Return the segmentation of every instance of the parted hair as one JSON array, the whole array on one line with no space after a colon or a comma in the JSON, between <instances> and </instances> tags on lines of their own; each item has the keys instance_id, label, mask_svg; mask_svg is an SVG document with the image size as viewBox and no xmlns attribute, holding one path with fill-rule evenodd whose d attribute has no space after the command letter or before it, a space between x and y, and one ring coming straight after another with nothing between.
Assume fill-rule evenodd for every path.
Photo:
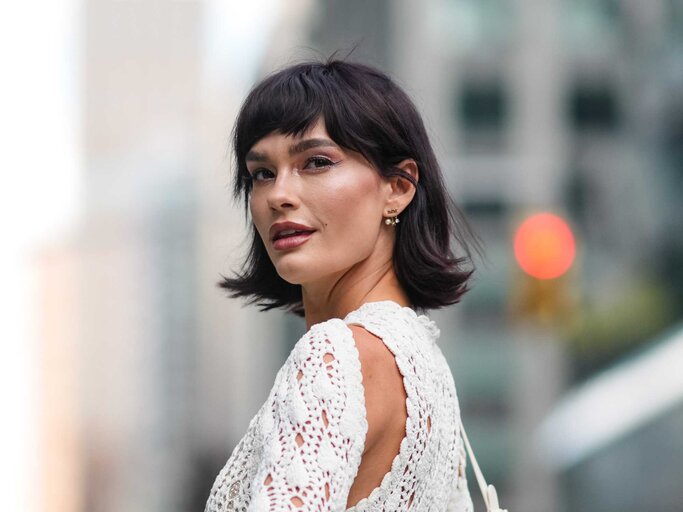
<instances>
[{"instance_id":1,"label":"parted hair","mask_svg":"<svg viewBox=\"0 0 683 512\"><path fill-rule=\"evenodd\" d=\"M394 270L414 309L419 310L435 309L457 303L468 289L474 271L470 243L481 253L479 240L448 193L440 167L430 143L421 117L408 95L386 74L371 66L330 57L325 61L309 61L288 66L264 78L251 89L240 109L231 137L236 169L233 184L233 199L243 202L252 242L240 269L228 278L222 274L217 286L228 291L231 298L243 297L263 311L282 308L299 316L304 316L301 285L289 283L279 276L253 223L249 218L249 201L252 185L245 161L246 154L257 141L273 132L296 136L303 135L322 115L329 137L342 148L359 152L385 177L400 176L410 181L416 189L413 199L401 214L400 223L393 227L396 231L393 259ZM419 172L418 180L395 165L408 158L415 159ZM466 254L455 257L451 241Z\"/></svg>"}]
</instances>

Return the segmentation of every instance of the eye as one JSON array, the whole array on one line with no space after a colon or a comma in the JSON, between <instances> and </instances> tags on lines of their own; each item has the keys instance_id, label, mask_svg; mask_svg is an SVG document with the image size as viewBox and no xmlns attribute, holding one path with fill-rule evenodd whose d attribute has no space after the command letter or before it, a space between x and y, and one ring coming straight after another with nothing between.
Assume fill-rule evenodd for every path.
<instances>
[{"instance_id":1,"label":"eye","mask_svg":"<svg viewBox=\"0 0 683 512\"><path fill-rule=\"evenodd\" d=\"M251 178L255 181L264 181L268 179L268 172L270 175L274 174L270 170L262 168L258 168L260 169L256 169L252 174L251 172ZM262 173L266 174L264 177Z\"/></svg>"},{"instance_id":2,"label":"eye","mask_svg":"<svg viewBox=\"0 0 683 512\"><path fill-rule=\"evenodd\" d=\"M305 167L308 168L311 163L315 164L313 168L323 168L330 167L336 163L326 157L322 156L316 156L309 159Z\"/></svg>"}]
</instances>

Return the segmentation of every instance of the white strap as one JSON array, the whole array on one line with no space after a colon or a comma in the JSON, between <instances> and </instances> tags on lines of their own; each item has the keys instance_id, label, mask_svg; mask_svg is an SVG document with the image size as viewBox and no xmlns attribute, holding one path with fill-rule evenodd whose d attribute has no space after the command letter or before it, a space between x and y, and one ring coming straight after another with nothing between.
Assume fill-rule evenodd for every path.
<instances>
[{"instance_id":1,"label":"white strap","mask_svg":"<svg viewBox=\"0 0 683 512\"><path fill-rule=\"evenodd\" d=\"M496 489L493 485L487 485L483 475L477 462L467 436L461 419L460 421L460 427L465 445L472 464L473 469L485 504L488 512L507 512L507 509L501 509L499 505Z\"/></svg>"}]
</instances>

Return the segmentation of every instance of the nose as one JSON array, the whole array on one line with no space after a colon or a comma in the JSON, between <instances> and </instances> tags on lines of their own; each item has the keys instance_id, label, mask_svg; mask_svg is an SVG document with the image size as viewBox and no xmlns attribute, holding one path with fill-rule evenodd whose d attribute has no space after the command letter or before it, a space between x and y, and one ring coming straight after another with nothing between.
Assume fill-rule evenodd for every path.
<instances>
[{"instance_id":1,"label":"nose","mask_svg":"<svg viewBox=\"0 0 683 512\"><path fill-rule=\"evenodd\" d=\"M272 210L278 211L284 209L296 209L299 204L298 194L296 188L296 181L291 178L293 173L285 172L279 172L268 190L267 199L267 203Z\"/></svg>"}]
</instances>

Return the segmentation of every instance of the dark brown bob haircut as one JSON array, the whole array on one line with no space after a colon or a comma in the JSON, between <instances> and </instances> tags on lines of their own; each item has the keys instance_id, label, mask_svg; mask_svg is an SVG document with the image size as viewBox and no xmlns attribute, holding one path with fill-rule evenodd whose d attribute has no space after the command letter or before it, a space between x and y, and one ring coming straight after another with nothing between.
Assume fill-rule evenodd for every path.
<instances>
[{"instance_id":1,"label":"dark brown bob haircut","mask_svg":"<svg viewBox=\"0 0 683 512\"><path fill-rule=\"evenodd\" d=\"M251 245L240 271L229 277L223 276L218 286L229 291L230 298L247 297L249 304L256 304L261 311L282 308L299 316L304 316L301 285L289 283L279 276L254 225L249 219L249 201L252 185L245 161L246 154L256 142L273 132L300 137L322 116L329 136L341 147L362 154L385 177L400 176L410 181L417 189L411 202L401 215L401 222L397 225L393 261L395 272L414 309L421 310L440 308L458 302L466 291L475 267L464 269L463 264L472 262L467 238L479 248L479 242L462 214L449 195L438 163L428 138L422 119L410 98L385 73L367 65L330 58L324 62L311 61L292 65L270 75L254 86L241 107L231 136L236 166L233 189L234 200L243 200L247 221L251 223ZM419 182L395 165L407 158L414 158L419 170ZM451 247L451 239L457 240L468 256L456 257Z\"/></svg>"}]
</instances>

